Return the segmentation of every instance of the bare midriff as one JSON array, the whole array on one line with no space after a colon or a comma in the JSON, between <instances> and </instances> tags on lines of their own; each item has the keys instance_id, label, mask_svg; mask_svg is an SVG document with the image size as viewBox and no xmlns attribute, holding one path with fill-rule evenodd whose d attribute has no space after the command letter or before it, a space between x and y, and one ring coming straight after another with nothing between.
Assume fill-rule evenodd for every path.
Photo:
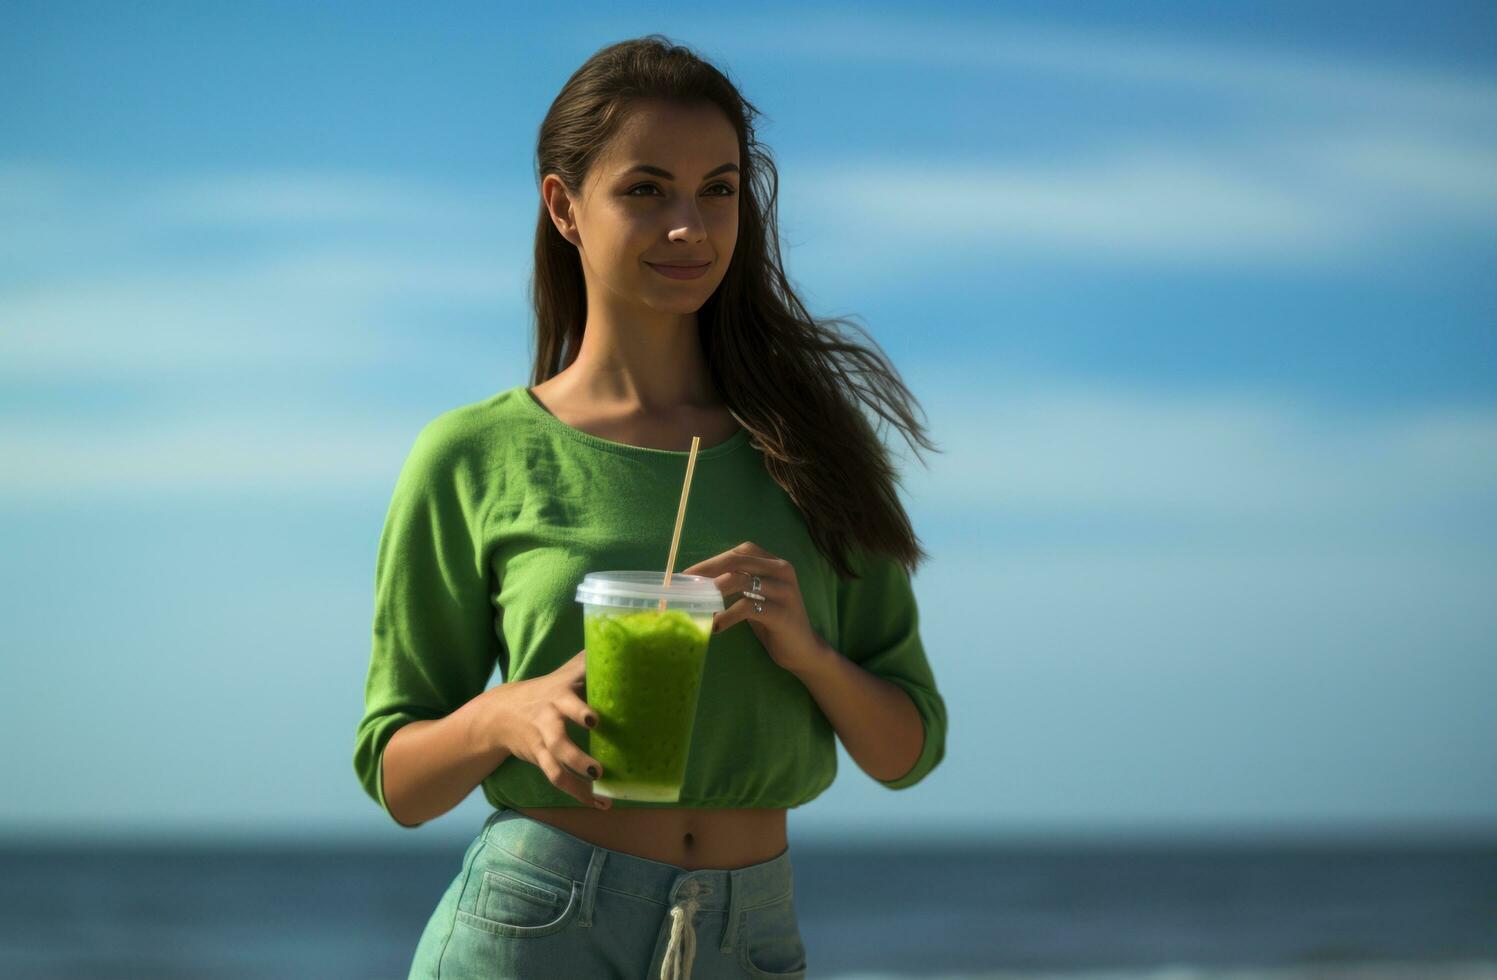
<instances>
[{"instance_id":1,"label":"bare midriff","mask_svg":"<svg viewBox=\"0 0 1497 980\"><path fill-rule=\"evenodd\" d=\"M711 809L707 808L622 808L615 803L607 812L582 807L514 808L520 813L571 834L594 845L691 870L710 869L736 869L771 860L787 849L786 808Z\"/></svg>"}]
</instances>

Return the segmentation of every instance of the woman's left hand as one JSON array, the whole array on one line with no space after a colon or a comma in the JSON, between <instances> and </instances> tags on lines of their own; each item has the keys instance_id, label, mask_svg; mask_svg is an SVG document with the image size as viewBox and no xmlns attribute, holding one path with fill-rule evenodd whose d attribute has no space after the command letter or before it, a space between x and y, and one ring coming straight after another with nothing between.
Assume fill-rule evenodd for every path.
<instances>
[{"instance_id":1,"label":"woman's left hand","mask_svg":"<svg viewBox=\"0 0 1497 980\"><path fill-rule=\"evenodd\" d=\"M732 549L683 569L681 573L713 577L725 597L739 595L751 589L753 575L760 576L759 594L765 597L762 613L754 610L755 600L744 596L714 616L713 632L718 633L745 619L773 661L785 670L796 672L813 664L822 652L822 639L810 625L793 564L750 542L745 542Z\"/></svg>"}]
</instances>

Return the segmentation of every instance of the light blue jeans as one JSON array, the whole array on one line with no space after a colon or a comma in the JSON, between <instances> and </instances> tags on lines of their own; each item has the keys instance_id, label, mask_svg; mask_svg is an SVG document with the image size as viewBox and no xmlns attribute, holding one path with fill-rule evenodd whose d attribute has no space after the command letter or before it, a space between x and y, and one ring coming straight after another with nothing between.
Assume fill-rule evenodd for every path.
<instances>
[{"instance_id":1,"label":"light blue jeans","mask_svg":"<svg viewBox=\"0 0 1497 980\"><path fill-rule=\"evenodd\" d=\"M419 940L409 980L468 980L472 978L521 978L525 980L670 980L756 977L804 978L806 958L793 898L793 878L788 848L771 860L739 869L687 869L604 848L511 809L493 813L465 853L462 867L438 903Z\"/></svg>"}]
</instances>

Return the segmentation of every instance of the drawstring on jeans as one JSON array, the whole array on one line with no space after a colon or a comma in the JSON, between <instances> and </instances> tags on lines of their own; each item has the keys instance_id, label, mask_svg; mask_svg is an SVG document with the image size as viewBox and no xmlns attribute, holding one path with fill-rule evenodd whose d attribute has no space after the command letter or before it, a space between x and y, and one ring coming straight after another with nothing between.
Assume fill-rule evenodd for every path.
<instances>
[{"instance_id":1,"label":"drawstring on jeans","mask_svg":"<svg viewBox=\"0 0 1497 980\"><path fill-rule=\"evenodd\" d=\"M687 980L690 976L696 949L696 938L693 925L693 918L698 908L697 887L695 880L688 885L688 896L671 908L672 923L670 939L662 963L660 980Z\"/></svg>"}]
</instances>

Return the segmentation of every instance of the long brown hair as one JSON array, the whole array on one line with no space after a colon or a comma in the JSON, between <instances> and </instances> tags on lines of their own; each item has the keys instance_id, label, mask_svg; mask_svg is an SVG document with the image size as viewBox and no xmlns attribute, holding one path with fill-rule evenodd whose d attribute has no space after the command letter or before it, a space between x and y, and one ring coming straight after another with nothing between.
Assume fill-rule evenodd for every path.
<instances>
[{"instance_id":1,"label":"long brown hair","mask_svg":"<svg viewBox=\"0 0 1497 980\"><path fill-rule=\"evenodd\" d=\"M898 473L881 438L884 422L898 427L908 443L938 452L909 408L915 400L875 340L865 346L844 338L834 326L858 326L847 318L815 319L793 291L782 266L776 222L778 174L768 151L755 141L753 119L759 112L718 69L686 47L655 34L602 47L567 80L540 125L536 153L536 180L555 172L571 194L578 195L590 169L637 100L657 100L687 106L715 103L737 130L741 162L739 228L733 258L718 289L697 312L700 340L715 389L763 456L766 469L799 508L817 548L843 579L854 575L847 553L853 548L898 559L911 573L926 558L897 494ZM556 230L543 201L537 220L532 288L536 345L532 385L539 385L570 365L580 351L586 319L586 283L577 249ZM861 401L882 419L877 431L862 411Z\"/></svg>"}]
</instances>

